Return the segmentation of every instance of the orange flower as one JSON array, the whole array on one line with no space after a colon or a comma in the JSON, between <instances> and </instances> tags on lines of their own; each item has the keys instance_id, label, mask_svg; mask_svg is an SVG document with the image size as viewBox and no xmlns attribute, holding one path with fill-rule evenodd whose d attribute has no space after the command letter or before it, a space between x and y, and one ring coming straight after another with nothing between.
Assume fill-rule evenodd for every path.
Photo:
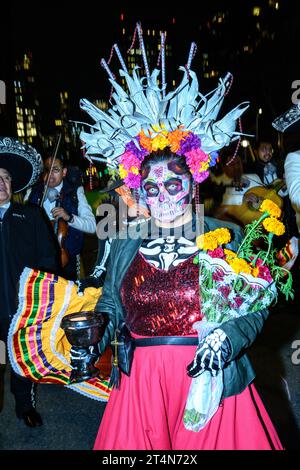
<instances>
[{"instance_id":1,"label":"orange flower","mask_svg":"<svg viewBox=\"0 0 300 470\"><path fill-rule=\"evenodd\" d=\"M259 209L260 212L266 212L271 216L277 218L279 218L281 215L282 210L278 207L279 206L272 201L273 200L265 199L262 203Z\"/></svg>"},{"instance_id":2,"label":"orange flower","mask_svg":"<svg viewBox=\"0 0 300 470\"><path fill-rule=\"evenodd\" d=\"M283 223L275 218L276 217L267 217L262 223L264 227L267 231L279 236L283 235L285 232L285 227Z\"/></svg>"},{"instance_id":3,"label":"orange flower","mask_svg":"<svg viewBox=\"0 0 300 470\"><path fill-rule=\"evenodd\" d=\"M181 141L188 135L188 132L186 131L182 131L178 129L177 130L171 131L168 135L168 139L170 148L172 152L176 153L180 148Z\"/></svg>"},{"instance_id":4,"label":"orange flower","mask_svg":"<svg viewBox=\"0 0 300 470\"><path fill-rule=\"evenodd\" d=\"M230 265L234 271L238 274L242 272L242 273L251 274L252 270L251 265L247 263L247 261L241 258L235 257L237 258L231 259L227 259L228 264L230 264Z\"/></svg>"},{"instance_id":5,"label":"orange flower","mask_svg":"<svg viewBox=\"0 0 300 470\"><path fill-rule=\"evenodd\" d=\"M143 130L139 133L140 141L140 143L142 147L151 153L152 149L152 142L151 138L146 136Z\"/></svg>"}]
</instances>

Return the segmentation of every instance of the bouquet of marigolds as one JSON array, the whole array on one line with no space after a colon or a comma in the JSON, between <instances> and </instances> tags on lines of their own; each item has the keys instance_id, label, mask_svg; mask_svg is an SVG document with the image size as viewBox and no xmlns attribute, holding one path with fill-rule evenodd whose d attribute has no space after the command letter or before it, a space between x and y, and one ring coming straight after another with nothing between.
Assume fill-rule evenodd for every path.
<instances>
[{"instance_id":1,"label":"bouquet of marigolds","mask_svg":"<svg viewBox=\"0 0 300 470\"><path fill-rule=\"evenodd\" d=\"M197 237L197 246L201 250L194 261L199 267L199 280L201 304L201 312L204 316L203 320L194 324L194 328L198 331L199 341L223 322L267 308L277 297L278 290L287 298L293 298L292 281L291 273L278 263L277 251L273 246L273 237L283 235L285 231L284 224L279 220L281 216L281 209L270 200L265 200L260 206L261 217L245 227L245 236L236 252L225 248L231 241L231 232L226 228L220 228ZM223 376L221 371L213 378L207 370L192 380L184 416L185 428L197 431L203 428L217 410L223 392Z\"/></svg>"}]
</instances>

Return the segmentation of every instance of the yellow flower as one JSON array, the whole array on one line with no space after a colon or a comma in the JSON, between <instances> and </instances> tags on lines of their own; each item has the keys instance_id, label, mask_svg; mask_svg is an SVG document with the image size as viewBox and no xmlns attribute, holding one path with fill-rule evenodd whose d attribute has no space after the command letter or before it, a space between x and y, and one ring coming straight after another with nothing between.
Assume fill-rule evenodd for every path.
<instances>
[{"instance_id":1,"label":"yellow flower","mask_svg":"<svg viewBox=\"0 0 300 470\"><path fill-rule=\"evenodd\" d=\"M164 149L169 145L168 139L163 135L159 134L161 135L158 135L152 139L152 149L153 151L157 151L159 149L163 150Z\"/></svg>"},{"instance_id":2,"label":"yellow flower","mask_svg":"<svg viewBox=\"0 0 300 470\"><path fill-rule=\"evenodd\" d=\"M221 228L213 231L208 232L197 237L196 242L198 248L206 251L209 250L214 250L219 246L229 243L231 239L231 236L229 230L225 228Z\"/></svg>"},{"instance_id":3,"label":"yellow flower","mask_svg":"<svg viewBox=\"0 0 300 470\"><path fill-rule=\"evenodd\" d=\"M121 164L119 166L119 174L121 179L123 179L127 177L128 173L128 172L125 168L124 170L124 166L125 165Z\"/></svg>"},{"instance_id":4,"label":"yellow flower","mask_svg":"<svg viewBox=\"0 0 300 470\"><path fill-rule=\"evenodd\" d=\"M247 262L247 261L241 258L235 257L237 258L231 259L227 259L228 264L230 264L230 265L234 271L238 274L241 272L247 274L251 274L252 270L251 266Z\"/></svg>"},{"instance_id":5,"label":"yellow flower","mask_svg":"<svg viewBox=\"0 0 300 470\"><path fill-rule=\"evenodd\" d=\"M269 217L265 219L262 223L265 229L265 230L278 236L280 236L284 234L285 232L285 227L283 223L275 218L276 217Z\"/></svg>"},{"instance_id":6,"label":"yellow flower","mask_svg":"<svg viewBox=\"0 0 300 470\"><path fill-rule=\"evenodd\" d=\"M205 251L209 250L213 250L217 248L218 246L218 242L216 238L213 234L213 232L209 232L205 234L203 234L197 237L196 242L198 248Z\"/></svg>"},{"instance_id":7,"label":"yellow flower","mask_svg":"<svg viewBox=\"0 0 300 470\"><path fill-rule=\"evenodd\" d=\"M257 277L259 274L259 269L256 267L252 269L252 275L253 277Z\"/></svg>"},{"instance_id":8,"label":"yellow flower","mask_svg":"<svg viewBox=\"0 0 300 470\"><path fill-rule=\"evenodd\" d=\"M272 217L279 218L281 215L281 209L272 201L268 199L267 199L265 200L264 200L259 209L262 212L266 212Z\"/></svg>"},{"instance_id":9,"label":"yellow flower","mask_svg":"<svg viewBox=\"0 0 300 470\"><path fill-rule=\"evenodd\" d=\"M224 253L226 257L227 260L227 258L229 259L233 259L237 257L237 254L231 250L227 249L224 249Z\"/></svg>"},{"instance_id":10,"label":"yellow flower","mask_svg":"<svg viewBox=\"0 0 300 470\"><path fill-rule=\"evenodd\" d=\"M130 172L137 175L139 174L139 169L136 167L132 166L130 169Z\"/></svg>"},{"instance_id":11,"label":"yellow flower","mask_svg":"<svg viewBox=\"0 0 300 470\"><path fill-rule=\"evenodd\" d=\"M231 236L230 231L226 228L220 228L213 231L215 237L217 238L218 242L219 245L223 245L228 244L231 240Z\"/></svg>"},{"instance_id":12,"label":"yellow flower","mask_svg":"<svg viewBox=\"0 0 300 470\"><path fill-rule=\"evenodd\" d=\"M167 134L167 131L163 129L165 129L165 124L163 123L161 124L154 124L151 126L152 128L156 133L164 131L162 132L165 134Z\"/></svg>"}]
</instances>

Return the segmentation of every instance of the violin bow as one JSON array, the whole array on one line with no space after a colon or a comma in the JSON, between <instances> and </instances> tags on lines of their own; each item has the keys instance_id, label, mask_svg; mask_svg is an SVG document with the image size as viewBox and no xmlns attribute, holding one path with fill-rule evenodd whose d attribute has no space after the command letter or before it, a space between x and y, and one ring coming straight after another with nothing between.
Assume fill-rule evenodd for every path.
<instances>
[{"instance_id":1,"label":"violin bow","mask_svg":"<svg viewBox=\"0 0 300 470\"><path fill-rule=\"evenodd\" d=\"M40 207L43 207L43 205L48 188L49 183L51 175L56 157L59 147L62 135L61 132L57 137L54 153L53 153L51 165L47 180L46 184L44 188L43 196L40 205Z\"/></svg>"}]
</instances>

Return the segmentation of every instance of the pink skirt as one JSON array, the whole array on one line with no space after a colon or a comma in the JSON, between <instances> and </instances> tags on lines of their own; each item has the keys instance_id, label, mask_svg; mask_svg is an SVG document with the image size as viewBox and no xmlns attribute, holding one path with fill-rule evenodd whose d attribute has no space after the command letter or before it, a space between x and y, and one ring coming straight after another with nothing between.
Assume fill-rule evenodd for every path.
<instances>
[{"instance_id":1,"label":"pink skirt","mask_svg":"<svg viewBox=\"0 0 300 470\"><path fill-rule=\"evenodd\" d=\"M183 423L183 414L191 380L186 373L186 367L194 358L195 346L162 346L136 347L130 378L122 374L120 389L113 390L105 410L94 446L95 450L283 450L277 434L264 406L254 386L250 385L241 394L224 399L216 413L207 425L199 432L186 430Z\"/></svg>"}]
</instances>

